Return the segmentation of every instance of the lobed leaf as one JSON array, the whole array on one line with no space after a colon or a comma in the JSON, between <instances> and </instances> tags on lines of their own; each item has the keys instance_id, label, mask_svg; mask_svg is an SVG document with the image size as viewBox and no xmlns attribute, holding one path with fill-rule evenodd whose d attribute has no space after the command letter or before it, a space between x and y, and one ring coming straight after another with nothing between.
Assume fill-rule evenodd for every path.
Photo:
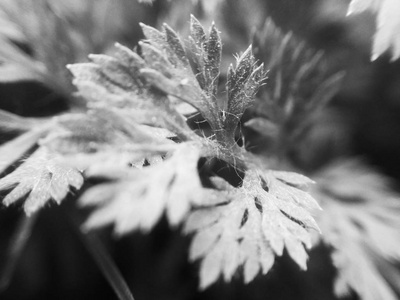
<instances>
[{"instance_id":1,"label":"lobed leaf","mask_svg":"<svg viewBox=\"0 0 400 300\"><path fill-rule=\"evenodd\" d=\"M308 211L319 207L315 200L310 204L308 194L301 191L297 194L279 188L281 183L271 173L262 175L262 177L253 171L247 171L241 188L235 188L226 183L218 182L220 198L226 199L227 203L197 209L189 215L185 225L186 232L195 234L190 251L191 260L202 259L200 270L200 288L204 289L217 280L221 274L225 281L230 281L237 270L243 265L244 281L247 283L253 280L258 273L266 274L272 266L276 255L281 256L285 247L293 259L302 269L306 269L307 254L303 247L311 248L311 240L307 229L311 228L319 230L315 222ZM268 191L262 186L261 177L266 180ZM297 177L296 175L288 173L288 177ZM299 207L299 203L309 210ZM222 191L221 187L226 187Z\"/></svg>"},{"instance_id":2,"label":"lobed leaf","mask_svg":"<svg viewBox=\"0 0 400 300\"><path fill-rule=\"evenodd\" d=\"M9 205L25 197L24 205L24 209L27 215L30 215L44 206L49 200L53 199L59 204L67 195L71 186L78 190L83 185L83 178L80 172L74 169L62 165L57 162L57 158L42 147L33 153L21 166L11 173L0 179L0 191L12 189L3 199L4 205Z\"/></svg>"},{"instance_id":3,"label":"lobed leaf","mask_svg":"<svg viewBox=\"0 0 400 300\"><path fill-rule=\"evenodd\" d=\"M120 181L97 185L84 194L80 200L82 205L94 205L98 207L84 225L89 229L99 227L114 223L116 234L121 235L136 229L148 231L156 224L165 212L169 221L173 226L180 223L187 214L194 203L200 205L205 195L198 174L197 167L199 152L197 148L189 144L183 144L176 147L171 156L158 164L140 169L130 169Z\"/></svg>"},{"instance_id":4,"label":"lobed leaf","mask_svg":"<svg viewBox=\"0 0 400 300\"><path fill-rule=\"evenodd\" d=\"M324 233L319 240L333 248L332 257L333 262L338 271L335 283L335 293L339 296L346 296L354 290L362 300L383 299L397 299L398 288L390 282L393 276L400 276L400 273L396 266L400 259L399 219L400 205L397 194L391 190L389 182L385 177L363 163L355 160L337 162L320 171L315 177L319 184L313 187L311 193L320 199L325 210L317 218L319 225ZM390 278L387 274L391 274Z\"/></svg>"}]
</instances>

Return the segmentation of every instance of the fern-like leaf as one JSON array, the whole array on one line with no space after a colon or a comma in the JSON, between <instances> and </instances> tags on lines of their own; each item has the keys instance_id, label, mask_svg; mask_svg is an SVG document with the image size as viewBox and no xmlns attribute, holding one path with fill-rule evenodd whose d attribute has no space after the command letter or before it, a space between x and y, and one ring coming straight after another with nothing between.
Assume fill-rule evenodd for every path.
<instances>
[{"instance_id":1,"label":"fern-like leaf","mask_svg":"<svg viewBox=\"0 0 400 300\"><path fill-rule=\"evenodd\" d=\"M269 82L262 88L255 106L252 110L255 120L249 120L245 125L269 139L273 149L284 155L285 150L297 144L296 140L301 137L311 117L321 110L333 98L340 88L343 77L343 72L333 72L326 61L322 52L311 48L302 41L298 40L291 32L285 33L275 26L272 20L268 18L263 28L254 34L254 48L255 54L266 66L269 70Z\"/></svg>"},{"instance_id":2,"label":"fern-like leaf","mask_svg":"<svg viewBox=\"0 0 400 300\"><path fill-rule=\"evenodd\" d=\"M284 247L302 269L306 268L306 250L310 245L309 230L318 228L311 214L319 207L315 200L303 189L312 182L308 178L294 173L271 170L271 166L238 145L235 138L236 129L245 110L254 103L256 92L265 80L264 66L258 64L250 47L239 56L235 66L231 66L228 73L227 100L217 99L217 86L222 45L217 28L212 25L208 35L198 21L192 16L189 40L194 55L188 55L179 35L166 24L161 31L142 24L146 40L140 43L142 55L118 44L113 55L89 55L90 62L69 66L80 96L88 101L88 112L62 115L49 121L52 126L37 143L39 149L12 173L2 179L4 189L19 184L5 199L7 203L15 201L32 190L25 204L27 212L37 209L52 197L59 201L67 194L69 185L79 188L82 179L81 170L86 178L101 176L105 181L89 188L79 201L83 205L94 206L94 212L85 224L88 229L114 224L116 234L125 234L133 230L151 230L164 214L171 225L185 223L186 231L196 233L191 255L193 259L202 259L201 284L203 288L214 282L221 273L229 281L240 266L244 266L246 283L250 281L261 271L265 274L271 268L275 255L282 255ZM211 133L193 131L177 108L181 101L193 106L210 126ZM233 186L222 178L216 179L210 165L216 158L241 171L243 179L239 186ZM55 167L58 174L73 174L71 180L60 181L58 193L51 189L53 180L49 180ZM227 244L234 246L228 261L222 255ZM20 175L34 171L37 177L25 178ZM217 222L207 229L202 224L212 220ZM206 172L199 172L198 167L203 164ZM203 232L211 232L211 238L200 238L208 235ZM53 160L54 155L62 167ZM215 247L207 247L215 242Z\"/></svg>"},{"instance_id":3,"label":"fern-like leaf","mask_svg":"<svg viewBox=\"0 0 400 300\"><path fill-rule=\"evenodd\" d=\"M333 248L332 259L338 273L335 283L335 293L339 296L346 296L353 291L357 293L362 300L384 299L395 300L399 291L397 286L391 282L393 278L399 278L400 272L396 266L400 261L400 203L398 195L390 188L389 182L385 177L363 163L355 160L332 164L314 176L319 185L314 186L311 192L316 197L321 200L324 210L317 219L323 233L319 240Z\"/></svg>"},{"instance_id":4,"label":"fern-like leaf","mask_svg":"<svg viewBox=\"0 0 400 300\"><path fill-rule=\"evenodd\" d=\"M306 193L298 189L289 187L275 176L274 172L262 175L251 172L247 172L242 188L234 188L221 178L213 178L214 183L219 191L219 197L228 201L217 206L205 207L194 211L189 217L186 223L186 233L196 232L191 246L190 255L191 260L202 259L200 274L200 287L205 288L214 282L222 275L225 281L230 281L238 268L243 265L244 281L247 283L253 280L258 273L266 274L273 265L275 255L281 256L285 247L293 260L303 269L306 269L307 254L303 247L310 248L311 244L310 234L306 231L311 228L319 231L318 226L307 211L320 208L313 199ZM295 177L297 183L300 177L293 173L288 173L280 178L285 178L289 181ZM261 184L260 180L264 180L265 187ZM301 183L309 183L308 178Z\"/></svg>"},{"instance_id":5,"label":"fern-like leaf","mask_svg":"<svg viewBox=\"0 0 400 300\"><path fill-rule=\"evenodd\" d=\"M265 77L264 65L258 65L250 46L238 59L235 67L231 66L228 73L227 100L224 104L217 100L217 87L222 44L216 26L212 25L208 35L198 21L192 16L189 39L193 62L189 59L179 36L166 24L161 31L142 24L146 40L140 43L142 56L118 44L114 57L101 55L89 56L92 62L68 66L75 77L74 81L81 95L88 99L95 115L97 110L112 110L115 115L126 118L130 115L133 122L146 125L150 128L163 127L175 134L179 143L173 143L166 148L165 138L150 145L130 138L131 145L143 144L143 155L161 154L162 159L148 166L139 164L132 168L126 164L111 174L113 181L93 187L86 192L81 200L82 205L93 205L97 208L86 224L87 229L114 224L116 233L123 234L135 229L150 230L165 212L170 223L174 225L180 223L189 215L186 225L187 232L196 232L191 255L193 259L202 258L201 287L205 287L214 282L221 273L229 281L240 266L245 265L245 281L250 282L261 269L265 274L272 265L274 255L281 255L285 247L296 262L305 270L307 255L304 248L310 246L308 229L318 228L310 213L319 207L313 198L300 189L309 184L311 180L293 173L273 172L256 158L237 145L234 137L237 125L244 111L254 102L255 96ZM200 158L210 159L218 158L245 171L242 187L235 187L220 179L215 187L204 187L197 168ZM185 123L184 118L176 109L177 99L195 107L211 127L212 137L195 135ZM234 253L243 252L241 259L233 257L226 264L222 253L229 241L234 248ZM219 221L208 229L215 239L204 239L202 223L210 219ZM96 174L88 164L87 169L91 176L107 176L107 167ZM216 238L219 242L212 251L198 251L204 246L212 244ZM143 112L147 117L141 118L138 113ZM226 231L227 236L221 234L221 228ZM196 71L192 72L191 63ZM210 262L217 263L211 267Z\"/></svg>"},{"instance_id":6,"label":"fern-like leaf","mask_svg":"<svg viewBox=\"0 0 400 300\"><path fill-rule=\"evenodd\" d=\"M64 166L58 163L56 158L43 148L36 151L18 168L15 171L0 179L0 190L7 190L12 189L3 200L4 205L9 205L26 196L27 197L24 203L24 209L27 215L30 215L45 205L50 199L54 199L58 204L65 198L69 191L71 186L78 189L83 185L83 177L77 170Z\"/></svg>"}]
</instances>

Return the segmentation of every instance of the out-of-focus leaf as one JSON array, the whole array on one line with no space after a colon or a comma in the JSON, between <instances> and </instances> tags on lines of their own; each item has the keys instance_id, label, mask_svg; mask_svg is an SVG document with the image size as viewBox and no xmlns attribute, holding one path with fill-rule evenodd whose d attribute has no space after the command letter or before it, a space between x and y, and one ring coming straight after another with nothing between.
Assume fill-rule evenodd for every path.
<instances>
[{"instance_id":1,"label":"out-of-focus leaf","mask_svg":"<svg viewBox=\"0 0 400 300\"><path fill-rule=\"evenodd\" d=\"M271 19L267 19L263 28L254 34L254 48L255 56L263 62L268 70L268 80L266 85L262 88L257 101L252 112L256 118L265 118L269 125L263 132L259 131L261 135L270 138L275 135L274 148L281 153L288 149L297 145L313 116L324 108L331 99L336 95L339 90L344 76L343 72L334 72L329 66L322 52L314 50L298 39L291 32L285 33L275 26ZM257 125L261 122L252 121Z\"/></svg>"},{"instance_id":2,"label":"out-of-focus leaf","mask_svg":"<svg viewBox=\"0 0 400 300\"><path fill-rule=\"evenodd\" d=\"M39 81L43 78L36 72L32 72L32 70L26 68L20 65L7 64L4 64L0 65L0 82L4 83L8 83L24 81Z\"/></svg>"},{"instance_id":3,"label":"out-of-focus leaf","mask_svg":"<svg viewBox=\"0 0 400 300\"><path fill-rule=\"evenodd\" d=\"M0 146L0 173L4 172L4 171L14 163L18 161L23 155L36 145L39 140L47 134L50 130L48 126L42 126L29 131L10 141L5 143Z\"/></svg>"},{"instance_id":4,"label":"out-of-focus leaf","mask_svg":"<svg viewBox=\"0 0 400 300\"><path fill-rule=\"evenodd\" d=\"M348 10L348 15L360 13L367 11L370 11L376 14L376 32L374 38L372 53L372 60L376 59L387 51L391 51L393 61L400 58L400 1L396 0L352 0Z\"/></svg>"},{"instance_id":5,"label":"out-of-focus leaf","mask_svg":"<svg viewBox=\"0 0 400 300\"><path fill-rule=\"evenodd\" d=\"M357 293L362 300L385 299L393 300L397 299L396 292L384 276L389 272L400 275L400 272L396 265L400 260L400 205L399 196L391 189L389 180L372 168L359 161L344 161L328 166L313 177L319 183L312 188L311 194L321 200L321 204L324 209L317 219L323 233L319 239L333 248L332 258L338 273L335 283L335 291L338 296L346 296L353 291Z\"/></svg>"}]
</instances>

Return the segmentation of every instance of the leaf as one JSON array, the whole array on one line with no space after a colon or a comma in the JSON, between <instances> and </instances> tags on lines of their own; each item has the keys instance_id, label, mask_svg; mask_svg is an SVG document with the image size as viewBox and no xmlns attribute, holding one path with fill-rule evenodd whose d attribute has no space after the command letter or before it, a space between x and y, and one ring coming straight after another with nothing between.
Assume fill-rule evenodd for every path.
<instances>
[{"instance_id":1,"label":"leaf","mask_svg":"<svg viewBox=\"0 0 400 300\"><path fill-rule=\"evenodd\" d=\"M2 173L15 162L27 152L37 144L38 140L47 134L49 130L49 126L43 126L34 129L25 133L14 139L0 146L0 174Z\"/></svg>"},{"instance_id":2,"label":"leaf","mask_svg":"<svg viewBox=\"0 0 400 300\"><path fill-rule=\"evenodd\" d=\"M234 188L220 178L214 179L214 183L220 188L220 198L226 199L227 203L195 210L189 217L186 223L186 233L196 232L190 250L190 256L191 260L202 259L200 271L200 287L204 289L217 280L221 274L226 281L230 281L238 268L243 265L244 281L247 283L253 280L258 273L266 274L273 265L275 255L281 256L285 247L290 256L302 269L306 269L307 254L303 247L311 248L311 241L307 229L311 228L319 230L314 220L309 215L306 209L298 205L299 203L310 210L319 208L315 201L304 192L295 188L289 188L274 177L274 172L261 176L267 183L268 193L260 184L261 179L257 173L247 172L241 188ZM298 176L290 173L284 174L278 173L282 177L293 178Z\"/></svg>"},{"instance_id":3,"label":"leaf","mask_svg":"<svg viewBox=\"0 0 400 300\"><path fill-rule=\"evenodd\" d=\"M227 90L228 94L227 108L222 110L216 99L222 45L218 31L214 25L211 26L208 39L204 29L196 18L191 16L191 30L189 40L193 54L195 67L197 70L195 78L186 58L182 59L184 52L182 44L174 31L164 24L164 34L143 25L145 35L151 46L144 47L143 52L147 62L158 68L158 71L146 69L142 70L142 74L156 87L166 93L179 98L195 107L210 125L220 143L230 148L235 146L234 136L237 125L245 109L249 107L253 102L255 94L265 78L263 65L257 66L256 61L251 51L251 47L238 58L235 67L231 66L228 76ZM157 51L153 49L151 53L161 57L157 58L153 55L146 54L150 48L157 46L162 49ZM168 57L162 57L165 53L169 53ZM168 66L168 58L173 66Z\"/></svg>"},{"instance_id":4,"label":"leaf","mask_svg":"<svg viewBox=\"0 0 400 300\"><path fill-rule=\"evenodd\" d=\"M312 182L307 177L286 172L272 171L260 160L237 145L235 138L237 124L245 110L253 104L256 93L265 78L263 66L259 66L250 48L238 57L236 66L230 68L226 102L223 106L217 97L217 86L222 45L217 28L213 24L208 35L198 21L192 16L189 42L193 53L188 55L177 33L164 23L162 31L142 24L146 40L141 42L139 53L117 44L114 56L102 55L90 55L91 62L69 66L80 95L87 99L92 113L89 118L83 118L78 122L68 119L62 127L83 140L95 142L94 152L87 151L83 154L74 153L69 161L76 159L88 177L100 177L108 181L89 188L79 202L86 206L94 206L94 211L85 225L87 229L113 225L118 236L134 230L149 231L165 213L170 225L179 225L187 219L186 226L188 232L196 232L192 253L192 257L203 259L201 271L201 284L203 288L214 282L222 273L228 281L240 266L244 266L245 282L251 281L261 270L265 273L271 268L275 255L282 255L284 247L301 268L305 269L307 256L304 247L310 247L309 230L318 228L311 214L320 207L309 194L300 189ZM210 135L200 131L196 134L189 128L183 115L176 109L177 99L195 107L211 128ZM226 181L213 178L212 161L218 158L244 173L244 181L237 187L230 186ZM219 220L211 230L212 238L195 238L204 234L203 229L197 222L203 223ZM177 136L170 141L165 135L158 139L154 138L154 128L163 128ZM227 244L241 256L240 261L233 251L228 264L223 261ZM215 248L215 253L201 251L214 243L215 237L223 240ZM244 233L253 239L239 241ZM107 156L111 157L101 167L101 162ZM81 129L88 125L91 130ZM226 231L228 236L223 235L222 229ZM249 221L241 223L246 217ZM199 166L205 170L199 172ZM98 112L100 120L96 121Z\"/></svg>"},{"instance_id":5,"label":"leaf","mask_svg":"<svg viewBox=\"0 0 400 300\"><path fill-rule=\"evenodd\" d=\"M26 196L27 197L24 203L24 209L27 215L30 215L45 205L50 199L54 199L59 204L67 195L71 186L78 189L83 185L83 177L78 171L61 165L57 163L56 157L47 152L43 147L33 153L19 168L6 176L0 179L0 190L4 191L13 188L4 198L2 203L9 205Z\"/></svg>"},{"instance_id":6,"label":"leaf","mask_svg":"<svg viewBox=\"0 0 400 300\"><path fill-rule=\"evenodd\" d=\"M200 204L204 196L203 189L197 171L197 165L199 157L199 151L193 145L187 144L177 145L175 151L164 162L141 169L132 169L119 181L98 185L84 194L80 200L82 205L95 205L99 207L90 217L84 226L88 228L95 228L113 223L115 224L115 232L119 235L126 234L134 229L149 230L156 224L165 211L169 221L173 225L180 223L189 211L192 204Z\"/></svg>"},{"instance_id":7,"label":"leaf","mask_svg":"<svg viewBox=\"0 0 400 300\"><path fill-rule=\"evenodd\" d=\"M74 84L78 87L80 95L88 99L90 106L94 108L111 108L126 116L132 114L136 122L165 128L173 132L183 139L191 139L194 135L190 129L186 124L185 119L179 114L171 103L162 95L156 91L150 89L149 85L145 82L141 76L140 69L145 66L145 62L139 55L125 47L117 45L117 50L114 57L102 55L91 56L92 63L70 65L69 68L75 77Z\"/></svg>"},{"instance_id":8,"label":"leaf","mask_svg":"<svg viewBox=\"0 0 400 300\"><path fill-rule=\"evenodd\" d=\"M230 64L227 77L227 83L228 101L226 114L223 118L224 124L224 128L227 130L228 134L234 134L238 121L245 111L255 100L255 95L265 79L264 67L262 63L259 67L252 53L251 45L241 56L237 58L236 67L234 68Z\"/></svg>"},{"instance_id":9,"label":"leaf","mask_svg":"<svg viewBox=\"0 0 400 300\"><path fill-rule=\"evenodd\" d=\"M40 124L46 122L46 121L41 120L41 121L31 118L22 117L14 114L10 112L6 111L0 109L0 131L6 131L4 132L13 131L18 131L23 132L27 131Z\"/></svg>"},{"instance_id":10,"label":"leaf","mask_svg":"<svg viewBox=\"0 0 400 300\"><path fill-rule=\"evenodd\" d=\"M391 50L392 62L400 58L400 2L397 0L381 0L377 1L371 0L352 0L348 10L348 15L360 13L367 11L370 11L376 14L376 32L374 37L372 53L371 59L374 60L376 59L387 51Z\"/></svg>"},{"instance_id":11,"label":"leaf","mask_svg":"<svg viewBox=\"0 0 400 300\"><path fill-rule=\"evenodd\" d=\"M299 143L298 139L302 139L305 129L314 115L323 109L336 94L339 90L344 76L344 72L338 72L328 65L323 53L310 47L295 37L291 32L285 34L275 25L271 19L267 19L263 28L254 34L254 48L255 56L263 62L268 70L269 81L260 91L259 99L254 106L252 113L256 119L253 123L256 127L260 123L259 118L264 118L265 131L259 133L272 140L273 146L279 153L283 153L285 149L296 147Z\"/></svg>"},{"instance_id":12,"label":"leaf","mask_svg":"<svg viewBox=\"0 0 400 300\"><path fill-rule=\"evenodd\" d=\"M5 0L0 2L0 14L5 15L5 29L3 33L0 28L0 60L11 66L16 70L25 69L29 79L38 81L58 93L70 98L73 88L69 72L65 69L65 65L86 60L86 56L93 51L105 51L118 37L123 36L125 31L131 30L130 21L132 17L130 13L138 4L132 1L112 1L108 0L88 1L73 0L68 2L60 0ZM12 80L20 80L22 76L2 76L8 82ZM14 42L31 50L29 55L20 49Z\"/></svg>"},{"instance_id":13,"label":"leaf","mask_svg":"<svg viewBox=\"0 0 400 300\"><path fill-rule=\"evenodd\" d=\"M396 266L400 260L400 207L399 196L390 187L390 182L384 176L361 161L352 160L337 162L327 167L314 176L319 184L313 187L311 194L321 199L324 210L317 219L323 233L319 240L333 248L332 259L338 273L335 283L335 293L339 296L346 296L352 291L356 292L362 300L383 299L397 299L395 287L391 284L385 274L390 273L400 276L400 272Z\"/></svg>"},{"instance_id":14,"label":"leaf","mask_svg":"<svg viewBox=\"0 0 400 300\"><path fill-rule=\"evenodd\" d=\"M56 152L65 154L82 153L92 153L111 148L118 150L127 149L136 144L160 144L167 143L166 137L170 132L150 128L146 126L137 124L131 120L112 111L97 109L88 111L86 114L66 114L55 118L56 125L51 132L46 138L41 140L40 145L44 146Z\"/></svg>"}]
</instances>

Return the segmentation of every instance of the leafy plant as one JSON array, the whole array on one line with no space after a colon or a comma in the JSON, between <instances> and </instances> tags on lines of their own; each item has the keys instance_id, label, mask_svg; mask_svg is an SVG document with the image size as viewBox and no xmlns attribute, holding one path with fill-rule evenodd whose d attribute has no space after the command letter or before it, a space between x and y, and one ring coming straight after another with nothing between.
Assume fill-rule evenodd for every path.
<instances>
[{"instance_id":1,"label":"leafy plant","mask_svg":"<svg viewBox=\"0 0 400 300\"><path fill-rule=\"evenodd\" d=\"M195 68L194 75L180 39L172 29L165 25L162 31L142 25L146 40L140 44L142 56L118 44L114 56L90 55L91 62L69 66L80 96L88 100L89 111L85 114L67 114L52 120L52 128L38 141L39 147L27 161L0 182L2 189L20 183L3 201L7 205L34 188L25 203L26 211L30 213L41 207L51 197L59 201L66 195L68 183L76 188L81 186L80 175L86 178L101 177L111 180L88 189L81 197L80 203L97 207L85 225L89 229L113 223L117 234L125 234L135 229L150 230L165 212L172 226L185 221L185 231L195 235L191 250L191 259L202 259L200 274L200 286L204 288L216 281L221 274L228 281L240 266L244 266L245 281L250 282L261 270L264 274L271 268L275 255L282 255L284 247L301 268L306 269L307 255L303 247L311 247L309 229L319 229L310 213L320 206L302 189L313 181L298 174L271 170L269 166L237 144L235 137L239 120L245 110L254 100L254 96L265 78L263 65L258 66L250 47L237 59L236 66L231 66L228 72L227 101L221 105L216 99L222 43L216 26L212 26L208 37L199 22L192 16L190 41ZM186 125L185 117L176 110L176 102L187 102L197 109L211 127L211 135L197 134ZM203 157L206 169L217 158L236 168L243 180L235 187L210 169L208 176L199 176L198 163ZM38 185L32 186L36 181L25 182L21 174L43 170ZM52 159L43 157L44 150L61 157L57 163ZM14 146L11 142L2 146L2 150Z\"/></svg>"},{"instance_id":2,"label":"leafy plant","mask_svg":"<svg viewBox=\"0 0 400 300\"><path fill-rule=\"evenodd\" d=\"M318 182L311 193L321 201L324 211L318 218L319 224L324 235L318 236L318 240L332 247L332 260L338 271L334 288L337 295L342 297L347 296L354 290L363 299L398 299L400 271L396 266L400 260L399 243L399 215L400 205L398 199L398 194L393 191L390 181L364 162L355 160L338 161L328 166L313 176Z\"/></svg>"},{"instance_id":3,"label":"leafy plant","mask_svg":"<svg viewBox=\"0 0 400 300\"><path fill-rule=\"evenodd\" d=\"M313 245L322 244L331 250L330 256L336 269L335 294L340 297L355 293L362 299L395 299L400 290L397 282L399 278L398 197L387 178L363 162L353 159L320 163L318 168L307 166L302 155L307 152L310 157L318 146L312 138L323 135L317 118L340 89L344 74L333 70L323 52L314 50L297 37L278 28L271 19L267 19L263 28L254 31L252 45L240 54L224 75L220 66L226 64L219 30L213 22L207 32L195 17L191 17L188 38L183 39L165 23L160 30L141 24L145 39L132 49L117 43L111 50L109 44L115 33L100 21L107 12L109 1L76 2L19 0L0 3L1 40L0 53L0 82L36 81L74 102L84 103L60 115L43 118L26 118L0 110L0 130L17 136L0 146L0 190L4 206L20 202L29 219L20 225L5 276L10 276L39 211L45 207L61 203L68 198L76 198L78 206L90 212L86 220L77 222L83 242L120 299L132 299L128 288L109 256L92 231L105 227L112 228L115 235L125 236L135 231L147 234L163 220L192 238L188 258L199 266L199 286L202 291L220 280L230 282L239 275L246 284L272 269L277 258L285 253L303 270L307 269L308 252ZM373 53L376 58L391 47L394 59L398 58L394 30L396 20L378 28ZM353 0L348 13L356 13L368 9L379 11L379 20L395 6L395 0L373 1ZM218 16L226 1L192 1L205 17ZM6 286L2 275L0 279L0 290ZM243 25L249 34L251 21Z\"/></svg>"}]
</instances>

